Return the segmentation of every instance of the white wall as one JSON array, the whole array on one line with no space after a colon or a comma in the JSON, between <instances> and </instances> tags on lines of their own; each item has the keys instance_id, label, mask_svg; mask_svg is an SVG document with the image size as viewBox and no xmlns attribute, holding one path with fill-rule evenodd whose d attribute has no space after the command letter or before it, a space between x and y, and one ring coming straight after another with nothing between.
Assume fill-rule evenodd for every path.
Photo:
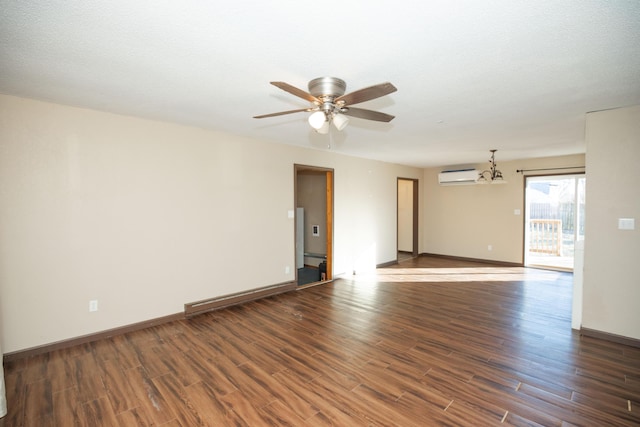
<instances>
[{"instance_id":1,"label":"white wall","mask_svg":"<svg viewBox=\"0 0 640 427\"><path fill-rule=\"evenodd\" d=\"M640 181L640 170L637 165L640 158L640 106L588 113L586 123L587 163L588 173L586 191L585 238L583 327L621 336L640 339L640 192L638 188ZM635 218L635 230L618 230L618 218Z\"/></svg>"},{"instance_id":2,"label":"white wall","mask_svg":"<svg viewBox=\"0 0 640 427\"><path fill-rule=\"evenodd\" d=\"M423 231L423 251L429 253L478 259L518 263L523 263L524 219L524 175L515 171L522 169L533 169L584 166L584 155L565 156L502 162L499 150L496 154L497 167L502 173L507 183L498 185L476 185L442 186L438 184L438 173L448 168L437 168L425 169L423 183L424 224ZM488 169L489 162L475 165L478 170ZM515 214L516 209L520 209L520 215ZM552 173L563 173L560 169ZM569 169L564 171L576 172Z\"/></svg>"},{"instance_id":3,"label":"white wall","mask_svg":"<svg viewBox=\"0 0 640 427\"><path fill-rule=\"evenodd\" d=\"M312 150L254 141L205 130L1 95L0 102L0 335L4 352L12 352L180 312L184 303L294 280L294 222L286 214L294 208L293 164L298 163L335 169L334 220L334 274L364 269L396 259L396 177L421 178L422 170L339 155L328 150ZM88 313L88 301L97 298L100 311Z\"/></svg>"}]
</instances>

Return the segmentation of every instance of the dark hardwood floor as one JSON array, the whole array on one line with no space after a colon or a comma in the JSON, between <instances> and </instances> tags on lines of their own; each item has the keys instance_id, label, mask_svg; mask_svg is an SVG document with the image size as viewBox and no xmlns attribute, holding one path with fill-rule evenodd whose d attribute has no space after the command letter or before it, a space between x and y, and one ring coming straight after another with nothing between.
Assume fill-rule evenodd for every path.
<instances>
[{"instance_id":1,"label":"dark hardwood floor","mask_svg":"<svg viewBox=\"0 0 640 427\"><path fill-rule=\"evenodd\" d=\"M0 426L282 426L435 426L534 425L553 426L640 426L640 349L582 336L570 329L572 275L566 273L421 257L376 272L313 287L83 345L9 362L5 367L9 412Z\"/></svg>"}]
</instances>

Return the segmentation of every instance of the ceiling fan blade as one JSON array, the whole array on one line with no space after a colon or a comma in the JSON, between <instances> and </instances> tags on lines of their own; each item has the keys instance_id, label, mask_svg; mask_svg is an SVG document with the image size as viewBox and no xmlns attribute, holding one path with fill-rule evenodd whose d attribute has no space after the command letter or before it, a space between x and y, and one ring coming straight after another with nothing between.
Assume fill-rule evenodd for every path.
<instances>
[{"instance_id":1,"label":"ceiling fan blade","mask_svg":"<svg viewBox=\"0 0 640 427\"><path fill-rule=\"evenodd\" d=\"M388 82L368 87L346 94L335 99L335 102L344 101L345 105L349 105L361 103L370 100L395 92L397 89L394 85Z\"/></svg>"},{"instance_id":2,"label":"ceiling fan blade","mask_svg":"<svg viewBox=\"0 0 640 427\"><path fill-rule=\"evenodd\" d=\"M319 104L322 102L318 98L303 90L297 88L287 83L278 81L270 82L273 85L283 90L301 98L313 103L317 103Z\"/></svg>"},{"instance_id":3,"label":"ceiling fan blade","mask_svg":"<svg viewBox=\"0 0 640 427\"><path fill-rule=\"evenodd\" d=\"M262 118L278 116L283 115L300 112L306 112L313 111L313 109L311 108L304 108L306 109L301 109L291 110L273 113L255 116L252 118Z\"/></svg>"},{"instance_id":4,"label":"ceiling fan blade","mask_svg":"<svg viewBox=\"0 0 640 427\"><path fill-rule=\"evenodd\" d=\"M371 110L351 107L344 107L341 111L342 114L353 117L383 122L389 122L396 117L395 116L380 112Z\"/></svg>"}]
</instances>

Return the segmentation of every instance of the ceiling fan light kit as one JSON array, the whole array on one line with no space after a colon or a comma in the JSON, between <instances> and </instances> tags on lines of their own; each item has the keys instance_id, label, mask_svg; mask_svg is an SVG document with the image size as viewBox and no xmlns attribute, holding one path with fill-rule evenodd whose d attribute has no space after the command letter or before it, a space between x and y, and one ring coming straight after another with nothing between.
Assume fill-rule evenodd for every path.
<instances>
[{"instance_id":1,"label":"ceiling fan light kit","mask_svg":"<svg viewBox=\"0 0 640 427\"><path fill-rule=\"evenodd\" d=\"M346 89L346 81L333 77L322 77L311 80L308 84L308 93L284 82L270 82L275 86L294 95L311 102L313 106L309 108L286 111L256 116L253 118L264 118L300 112L313 112L308 119L310 126L319 133L324 134L329 133L329 124L333 123L337 130L343 130L349 122L348 116L375 121L389 122L395 117L385 113L359 108L350 107L350 105L357 104L384 96L397 90L394 85L388 82L357 90L345 95Z\"/></svg>"},{"instance_id":2,"label":"ceiling fan light kit","mask_svg":"<svg viewBox=\"0 0 640 427\"><path fill-rule=\"evenodd\" d=\"M329 123L328 121L324 121L321 127L317 129L315 129L317 133L322 134L328 134L329 132Z\"/></svg>"},{"instance_id":3,"label":"ceiling fan light kit","mask_svg":"<svg viewBox=\"0 0 640 427\"><path fill-rule=\"evenodd\" d=\"M347 125L349 122L349 118L342 114L335 114L332 119L332 121L335 127L340 131L344 129Z\"/></svg>"},{"instance_id":4,"label":"ceiling fan light kit","mask_svg":"<svg viewBox=\"0 0 640 427\"><path fill-rule=\"evenodd\" d=\"M349 121L347 117L342 114L334 113L330 113L328 114L322 111L317 111L310 115L308 120L311 127L317 132L321 134L327 134L329 131L329 123L333 123L337 130L341 131L345 128Z\"/></svg>"},{"instance_id":5,"label":"ceiling fan light kit","mask_svg":"<svg viewBox=\"0 0 640 427\"><path fill-rule=\"evenodd\" d=\"M308 121L311 127L315 129L316 130L318 130L323 127L326 122L327 122L327 118L324 112L322 111L316 111L309 116Z\"/></svg>"}]
</instances>

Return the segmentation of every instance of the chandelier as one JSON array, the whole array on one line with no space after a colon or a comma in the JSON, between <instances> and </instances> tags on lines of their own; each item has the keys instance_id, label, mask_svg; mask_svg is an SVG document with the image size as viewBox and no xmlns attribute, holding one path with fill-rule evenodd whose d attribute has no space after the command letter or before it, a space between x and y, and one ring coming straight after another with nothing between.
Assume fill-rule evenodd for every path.
<instances>
[{"instance_id":1,"label":"chandelier","mask_svg":"<svg viewBox=\"0 0 640 427\"><path fill-rule=\"evenodd\" d=\"M502 172L498 170L495 160L495 155L496 149L490 150L491 154L491 158L489 160L490 165L489 169L487 169L479 173L477 183L482 184L489 184L487 183L496 184L502 184L507 182L503 179Z\"/></svg>"}]
</instances>

